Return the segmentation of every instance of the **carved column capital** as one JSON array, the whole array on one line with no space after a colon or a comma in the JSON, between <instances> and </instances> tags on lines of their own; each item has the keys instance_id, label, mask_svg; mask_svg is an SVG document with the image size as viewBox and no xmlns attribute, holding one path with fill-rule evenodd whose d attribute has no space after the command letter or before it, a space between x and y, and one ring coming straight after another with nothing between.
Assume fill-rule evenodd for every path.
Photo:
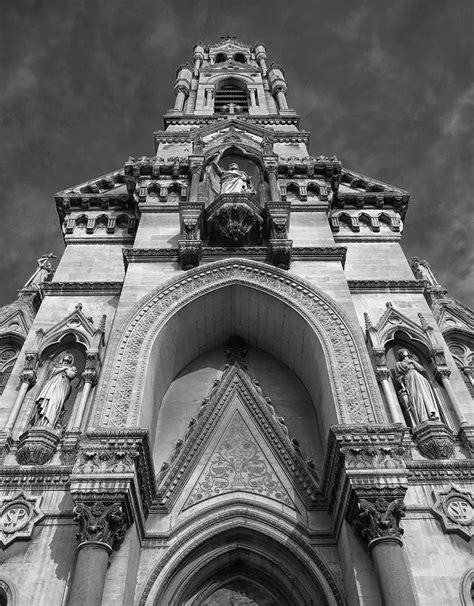
<instances>
[{"instance_id":1,"label":"carved column capital","mask_svg":"<svg viewBox=\"0 0 474 606\"><path fill-rule=\"evenodd\" d=\"M369 547L373 547L374 541L387 540L395 540L401 543L401 538L404 532L400 525L400 521L405 515L405 505L402 499L395 498L391 500L381 497L374 500L360 499L352 521L355 530L359 532L363 538L367 541Z\"/></svg>"},{"instance_id":2,"label":"carved column capital","mask_svg":"<svg viewBox=\"0 0 474 606\"><path fill-rule=\"evenodd\" d=\"M202 175L204 168L202 164L191 164L190 169L190 171L193 176L195 175L199 175L199 177Z\"/></svg>"},{"instance_id":3,"label":"carved column capital","mask_svg":"<svg viewBox=\"0 0 474 606\"><path fill-rule=\"evenodd\" d=\"M376 371L376 376L379 383L383 381L384 380L388 380L391 376L390 371L386 368L376 368L375 373Z\"/></svg>"},{"instance_id":4,"label":"carved column capital","mask_svg":"<svg viewBox=\"0 0 474 606\"><path fill-rule=\"evenodd\" d=\"M86 362L84 370L82 374L82 379L83 377L85 383L89 383L93 386L97 385L98 377L99 361L99 357L98 352L88 352L86 355Z\"/></svg>"},{"instance_id":5,"label":"carved column capital","mask_svg":"<svg viewBox=\"0 0 474 606\"><path fill-rule=\"evenodd\" d=\"M451 376L451 371L446 367L439 367L435 369L434 373L436 380L440 381L441 383L443 379L447 379Z\"/></svg>"},{"instance_id":6,"label":"carved column capital","mask_svg":"<svg viewBox=\"0 0 474 606\"><path fill-rule=\"evenodd\" d=\"M37 378L36 372L36 368L38 361L38 354L31 352L27 352L25 356L25 361L24 366L22 370L19 375L20 383L27 383L30 388L35 385Z\"/></svg>"},{"instance_id":7,"label":"carved column capital","mask_svg":"<svg viewBox=\"0 0 474 606\"><path fill-rule=\"evenodd\" d=\"M118 547L125 537L126 531L129 524L121 502L115 502L96 500L97 501L80 502L73 508L74 520L79 523L80 529L77 535L80 545L84 543L100 543L106 545L110 551L114 548Z\"/></svg>"}]
</instances>

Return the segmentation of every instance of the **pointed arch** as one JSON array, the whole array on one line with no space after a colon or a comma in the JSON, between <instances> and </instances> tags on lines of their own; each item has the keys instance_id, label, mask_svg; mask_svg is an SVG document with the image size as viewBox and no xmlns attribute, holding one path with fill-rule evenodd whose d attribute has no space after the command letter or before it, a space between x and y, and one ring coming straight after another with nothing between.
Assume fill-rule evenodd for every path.
<instances>
[{"instance_id":1,"label":"pointed arch","mask_svg":"<svg viewBox=\"0 0 474 606\"><path fill-rule=\"evenodd\" d=\"M250 339L260 339L265 345L264 349L277 357L286 356L286 363L293 369L295 362L291 360L292 354L300 360L305 338L308 342L305 377L301 377L309 392L318 390L319 401L329 400L334 403L323 425L326 431L331 423L338 422L348 423L383 422L385 417L382 411L379 394L360 332L332 299L308 282L279 269L259 262L242 259L234 259L214 262L187 272L151 292L137 303L109 343L110 354L99 389L95 425L119 427L151 424L156 413L150 409L145 419L141 406L144 396L151 401L159 397L153 391L153 381L158 374L168 373L173 378L185 364L169 354L186 322L194 321L187 331L205 330L205 319L199 317L202 299L226 288L242 289L254 295L261 304L262 314L269 306L278 313L286 313L288 320L286 327L268 316L266 324L258 326L257 312L249 305L245 312L255 328L246 327ZM180 343L180 355L189 361L196 356L195 348L204 347L206 343L196 338L196 343ZM149 366L150 353L159 341L158 336L163 330L162 343L167 339L166 348L155 360L155 366ZM214 331L225 328L224 310L218 306L212 326ZM215 333L209 339L221 339L229 336ZM190 335L184 333L180 339L189 340ZM240 327L233 327L233 333L239 333ZM181 322L173 324L173 319L178 317ZM301 342L295 337L300 334Z\"/></svg>"},{"instance_id":2,"label":"pointed arch","mask_svg":"<svg viewBox=\"0 0 474 606\"><path fill-rule=\"evenodd\" d=\"M228 579L231 571L227 565L231 563L234 570L239 565L245 569L250 567L271 583L278 595L287 599L281 603L290 603L293 596L298 596L297 603L306 606L321 604L325 606L343 606L344 600L338 586L329 569L313 549L301 529L295 532L294 523L282 516L274 517L269 512L235 503L224 511L212 509L196 517L178 530L176 538L164 557L155 565L140 591L139 606L157 606L161 604L175 606L196 602L188 602L202 591L216 575ZM241 576L249 574L244 571Z\"/></svg>"}]
</instances>

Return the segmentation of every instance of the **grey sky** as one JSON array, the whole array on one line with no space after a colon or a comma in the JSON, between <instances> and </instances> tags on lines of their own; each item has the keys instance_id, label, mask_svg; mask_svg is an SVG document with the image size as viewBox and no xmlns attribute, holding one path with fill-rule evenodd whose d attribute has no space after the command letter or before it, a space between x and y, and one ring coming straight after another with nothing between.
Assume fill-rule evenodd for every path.
<instances>
[{"instance_id":1,"label":"grey sky","mask_svg":"<svg viewBox=\"0 0 474 606\"><path fill-rule=\"evenodd\" d=\"M62 253L63 245L53 197L55 192L121 167L129 155L152 154L152 132L162 127L162 114L173 105L173 85L176 67L190 58L193 44L200 39L210 44L223 35L234 35L246 43L264 42L271 60L283 65L289 86L288 103L301 114L301 128L312 131L311 154L336 154L345 167L411 191L411 201L402 245L408 257L416 255L429 260L438 278L455 297L470 305L474 288L471 197L473 176L472 134L474 98L472 75L472 4L470 0L433 0L361 1L339 0L231 2L224 0L198 1L49 1L2 0L1 51L2 60L1 139L3 146L1 211L2 227L0 277L0 305L10 302L34 269L36 258L46 252Z\"/></svg>"}]
</instances>

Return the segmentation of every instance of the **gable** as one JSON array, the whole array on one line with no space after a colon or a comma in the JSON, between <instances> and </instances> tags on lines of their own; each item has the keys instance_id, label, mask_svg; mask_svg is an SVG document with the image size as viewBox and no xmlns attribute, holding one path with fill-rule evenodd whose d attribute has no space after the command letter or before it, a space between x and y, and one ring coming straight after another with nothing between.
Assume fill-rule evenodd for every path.
<instances>
[{"instance_id":1,"label":"gable","mask_svg":"<svg viewBox=\"0 0 474 606\"><path fill-rule=\"evenodd\" d=\"M174 507L188 509L200 502L230 493L242 493L259 495L289 507L297 508L297 502L310 508L320 501L318 482L313 463L308 462L296 439L290 437L283 419L277 417L270 401L265 398L258 383L253 382L238 362L225 369L221 381L216 381L208 397L203 402L197 419L191 419L184 440L179 440L168 462L164 464L158 479L158 507L167 511Z\"/></svg>"},{"instance_id":2,"label":"gable","mask_svg":"<svg viewBox=\"0 0 474 606\"><path fill-rule=\"evenodd\" d=\"M185 502L183 510L207 499L234 492L245 492L261 495L294 508L295 504L279 477L282 471L272 454L261 446L263 437L241 405L235 408L231 407L224 429L218 436L217 443L210 444L207 452L202 456L207 462Z\"/></svg>"}]
</instances>

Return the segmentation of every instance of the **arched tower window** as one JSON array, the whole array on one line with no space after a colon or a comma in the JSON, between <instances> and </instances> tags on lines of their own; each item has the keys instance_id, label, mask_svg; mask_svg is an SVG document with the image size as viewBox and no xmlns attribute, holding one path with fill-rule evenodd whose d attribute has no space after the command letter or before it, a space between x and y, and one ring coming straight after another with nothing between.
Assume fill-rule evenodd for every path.
<instances>
[{"instance_id":1,"label":"arched tower window","mask_svg":"<svg viewBox=\"0 0 474 606\"><path fill-rule=\"evenodd\" d=\"M214 108L216 113L236 113L247 112L249 104L247 90L245 84L235 79L230 79L222 82L220 86L216 89L215 95Z\"/></svg>"},{"instance_id":2,"label":"arched tower window","mask_svg":"<svg viewBox=\"0 0 474 606\"><path fill-rule=\"evenodd\" d=\"M246 58L244 54L242 53L236 53L233 58L234 60L235 61L241 63L246 63Z\"/></svg>"},{"instance_id":3,"label":"arched tower window","mask_svg":"<svg viewBox=\"0 0 474 606\"><path fill-rule=\"evenodd\" d=\"M21 348L21 343L14 339L7 338L0 340L0 395L2 394L10 377L12 371L15 363L18 357L19 352Z\"/></svg>"},{"instance_id":4,"label":"arched tower window","mask_svg":"<svg viewBox=\"0 0 474 606\"><path fill-rule=\"evenodd\" d=\"M218 63L224 62L227 60L227 56L223 53L218 53L215 58L215 62Z\"/></svg>"}]
</instances>

